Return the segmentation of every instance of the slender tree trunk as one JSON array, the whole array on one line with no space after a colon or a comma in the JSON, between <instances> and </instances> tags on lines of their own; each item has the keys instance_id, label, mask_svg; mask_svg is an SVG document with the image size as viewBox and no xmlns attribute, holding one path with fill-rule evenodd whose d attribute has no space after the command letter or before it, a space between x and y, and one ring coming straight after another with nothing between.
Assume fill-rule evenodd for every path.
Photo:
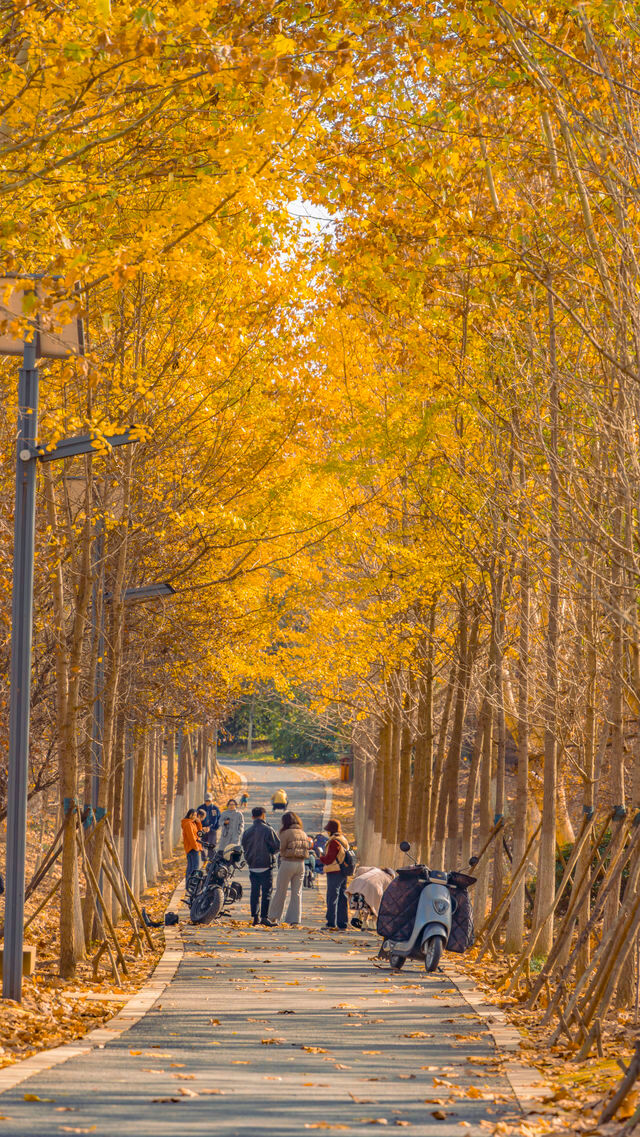
<instances>
[{"instance_id":1,"label":"slender tree trunk","mask_svg":"<svg viewBox=\"0 0 640 1137\"><path fill-rule=\"evenodd\" d=\"M175 848L180 838L182 820L186 811L186 777L187 773L184 746L184 738L182 729L178 727L177 736L177 782L173 820L173 835L172 846Z\"/></svg>"},{"instance_id":2,"label":"slender tree trunk","mask_svg":"<svg viewBox=\"0 0 640 1137\"><path fill-rule=\"evenodd\" d=\"M584 736L584 758L585 778L583 796L583 810L590 813L595 807L596 695L597 667L596 632L594 606L594 576L590 571L585 602L584 631L587 646L585 663L586 677L585 719ZM589 937L587 937L577 959L576 968L576 978L580 977L588 966L591 958ZM589 920L591 912L591 898L587 889L578 916L578 933L582 932ZM579 857L576 872L578 880L584 874L593 854L590 842L587 842ZM566 962L566 957L559 962Z\"/></svg>"},{"instance_id":3,"label":"slender tree trunk","mask_svg":"<svg viewBox=\"0 0 640 1137\"><path fill-rule=\"evenodd\" d=\"M461 863L462 871L466 871L472 851L473 824L478 785L478 777L480 772L483 740L490 711L488 699L486 695L483 699L475 731L463 817Z\"/></svg>"},{"instance_id":4,"label":"slender tree trunk","mask_svg":"<svg viewBox=\"0 0 640 1137\"><path fill-rule=\"evenodd\" d=\"M480 779L478 849L482 848L487 840L492 829L493 817L492 792L493 714L488 713L482 743L482 754ZM477 877L475 892L474 903L478 924L482 924L486 916L489 885L490 856L488 852L482 859L477 870L472 870ZM491 658L489 664L489 677L493 673Z\"/></svg>"},{"instance_id":5,"label":"slender tree trunk","mask_svg":"<svg viewBox=\"0 0 640 1137\"><path fill-rule=\"evenodd\" d=\"M521 862L528 840L529 727L529 655L530 595L528 550L525 546L520 569L520 614L518 673L518 758L517 781L514 817L513 850L513 865L517 866ZM510 904L504 948L506 953L519 953L523 948L526 874L522 882L516 887Z\"/></svg>"},{"instance_id":6,"label":"slender tree trunk","mask_svg":"<svg viewBox=\"0 0 640 1137\"><path fill-rule=\"evenodd\" d=\"M165 859L169 859L173 851L173 822L176 790L175 785L175 736L173 730L165 732L165 741L167 754L166 797L165 814L163 836L163 855Z\"/></svg>"},{"instance_id":7,"label":"slender tree trunk","mask_svg":"<svg viewBox=\"0 0 640 1137\"><path fill-rule=\"evenodd\" d=\"M399 795L398 806L397 841L408 839L408 827L411 792L411 776L414 709L413 702L414 692L410 674L408 674L404 708L401 714L401 722L399 764Z\"/></svg>"},{"instance_id":8,"label":"slender tree trunk","mask_svg":"<svg viewBox=\"0 0 640 1137\"><path fill-rule=\"evenodd\" d=\"M558 642L559 636L559 585L560 565L558 441L559 407L559 392L556 347L556 327L553 292L549 286L547 293L549 328L549 396L550 418L549 443L549 491L550 513L549 548L549 592L546 637L546 678L543 704L544 742L543 813L537 876L535 922L537 928L545 912L551 907L555 892L557 765ZM553 941L554 921L551 915L541 929L538 941L538 953L547 956Z\"/></svg>"},{"instance_id":9,"label":"slender tree trunk","mask_svg":"<svg viewBox=\"0 0 640 1137\"><path fill-rule=\"evenodd\" d=\"M433 771L429 829L431 834L431 840L433 844L441 790L442 772L444 760L451 707L456 684L458 662L456 658L452 664L446 689L441 719L438 734L438 743Z\"/></svg>"}]
</instances>

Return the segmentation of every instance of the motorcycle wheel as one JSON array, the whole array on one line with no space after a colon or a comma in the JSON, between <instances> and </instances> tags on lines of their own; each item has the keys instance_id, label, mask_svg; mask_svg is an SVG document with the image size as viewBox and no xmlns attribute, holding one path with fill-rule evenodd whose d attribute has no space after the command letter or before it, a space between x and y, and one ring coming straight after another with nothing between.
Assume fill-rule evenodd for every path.
<instances>
[{"instance_id":1,"label":"motorcycle wheel","mask_svg":"<svg viewBox=\"0 0 640 1137\"><path fill-rule=\"evenodd\" d=\"M425 970L429 973L434 972L437 968L440 961L444 943L443 937L439 935L430 936L424 947L424 956Z\"/></svg>"},{"instance_id":2,"label":"motorcycle wheel","mask_svg":"<svg viewBox=\"0 0 640 1137\"><path fill-rule=\"evenodd\" d=\"M406 957L396 953L390 953L389 959L390 969L396 971L400 971L406 961Z\"/></svg>"},{"instance_id":3,"label":"motorcycle wheel","mask_svg":"<svg viewBox=\"0 0 640 1137\"><path fill-rule=\"evenodd\" d=\"M210 890L204 890L195 897L190 909L190 919L192 924L209 924L218 916L222 909L224 901L224 893L222 888L217 886Z\"/></svg>"}]
</instances>

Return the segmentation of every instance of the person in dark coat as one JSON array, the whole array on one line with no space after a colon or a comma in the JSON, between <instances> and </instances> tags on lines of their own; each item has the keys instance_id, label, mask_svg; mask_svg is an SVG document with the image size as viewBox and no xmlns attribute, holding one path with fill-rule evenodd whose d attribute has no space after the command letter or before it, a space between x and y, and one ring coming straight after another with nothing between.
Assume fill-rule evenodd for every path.
<instances>
[{"instance_id":1,"label":"person in dark coat","mask_svg":"<svg viewBox=\"0 0 640 1137\"><path fill-rule=\"evenodd\" d=\"M202 857L203 861L213 854L217 844L219 831L220 819L220 810L213 800L212 794L208 791L205 795L204 803L199 807L199 812L204 810L205 818L203 822L203 830L206 826L207 831L202 834L201 839L203 850Z\"/></svg>"},{"instance_id":2,"label":"person in dark coat","mask_svg":"<svg viewBox=\"0 0 640 1137\"><path fill-rule=\"evenodd\" d=\"M249 868L251 886L250 897L250 908L253 925L262 924L267 926L268 913L273 883L273 870L275 855L280 847L280 840L274 830L266 821L266 812L263 807L257 806L252 809L253 824L242 834L242 845L245 859Z\"/></svg>"}]
</instances>

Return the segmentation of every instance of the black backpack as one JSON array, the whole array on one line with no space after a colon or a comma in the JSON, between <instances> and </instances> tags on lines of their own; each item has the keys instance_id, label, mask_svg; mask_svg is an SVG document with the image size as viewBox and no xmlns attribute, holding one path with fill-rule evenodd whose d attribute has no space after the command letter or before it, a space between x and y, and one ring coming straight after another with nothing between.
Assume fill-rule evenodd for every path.
<instances>
[{"instance_id":1,"label":"black backpack","mask_svg":"<svg viewBox=\"0 0 640 1137\"><path fill-rule=\"evenodd\" d=\"M354 852L349 846L344 852L343 858L339 861L340 869L344 876L351 876L354 874L356 866L356 857Z\"/></svg>"}]
</instances>

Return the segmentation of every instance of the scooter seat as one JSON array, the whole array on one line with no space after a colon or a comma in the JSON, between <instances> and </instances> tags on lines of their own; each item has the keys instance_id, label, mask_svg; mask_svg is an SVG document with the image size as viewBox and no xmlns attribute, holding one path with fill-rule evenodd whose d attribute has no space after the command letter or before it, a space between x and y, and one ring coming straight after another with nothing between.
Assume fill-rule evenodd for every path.
<instances>
[{"instance_id":1,"label":"scooter seat","mask_svg":"<svg viewBox=\"0 0 640 1137\"><path fill-rule=\"evenodd\" d=\"M429 877L429 869L424 865L414 865L412 866L408 866L397 869L397 876L402 879L412 879L416 878L428 881Z\"/></svg>"}]
</instances>

